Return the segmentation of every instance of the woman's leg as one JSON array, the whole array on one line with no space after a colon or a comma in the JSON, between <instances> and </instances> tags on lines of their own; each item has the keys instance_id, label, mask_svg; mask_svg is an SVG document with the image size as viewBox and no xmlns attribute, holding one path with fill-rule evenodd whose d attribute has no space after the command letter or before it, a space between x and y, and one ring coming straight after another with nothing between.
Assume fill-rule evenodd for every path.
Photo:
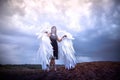
<instances>
[{"instance_id":1,"label":"woman's leg","mask_svg":"<svg viewBox=\"0 0 120 80\"><path fill-rule=\"evenodd\" d=\"M56 69L55 58L53 57L50 62L50 65L51 69L55 70L56 72Z\"/></svg>"},{"instance_id":2,"label":"woman's leg","mask_svg":"<svg viewBox=\"0 0 120 80\"><path fill-rule=\"evenodd\" d=\"M54 70L56 71L57 70L55 61L55 57L54 59Z\"/></svg>"}]
</instances>

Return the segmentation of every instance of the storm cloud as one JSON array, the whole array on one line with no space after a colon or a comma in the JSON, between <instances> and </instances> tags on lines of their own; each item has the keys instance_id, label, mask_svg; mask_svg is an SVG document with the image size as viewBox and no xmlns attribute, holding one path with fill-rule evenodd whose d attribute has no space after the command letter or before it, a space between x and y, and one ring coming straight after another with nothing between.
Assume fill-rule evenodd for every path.
<instances>
[{"instance_id":1,"label":"storm cloud","mask_svg":"<svg viewBox=\"0 0 120 80\"><path fill-rule=\"evenodd\" d=\"M37 33L38 33L42 27L46 27L46 26L50 27L54 25L57 26L58 31L59 30L65 30L72 34L75 39L73 42L76 53L75 54L79 62L98 61L96 60L120 61L120 49L119 51L120 43L120 14L120 1L118 0L58 0L60 1L52 0L0 0L0 53L0 63L3 64L31 64L35 63L36 55L39 45L39 40L37 40L36 32Z\"/></svg>"}]
</instances>

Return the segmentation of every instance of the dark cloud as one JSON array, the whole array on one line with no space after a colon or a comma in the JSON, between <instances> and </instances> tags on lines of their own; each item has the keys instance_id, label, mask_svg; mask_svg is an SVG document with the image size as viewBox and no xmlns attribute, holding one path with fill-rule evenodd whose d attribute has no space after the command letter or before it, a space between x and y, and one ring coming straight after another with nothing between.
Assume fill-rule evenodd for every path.
<instances>
[{"instance_id":1,"label":"dark cloud","mask_svg":"<svg viewBox=\"0 0 120 80\"><path fill-rule=\"evenodd\" d=\"M112 60L119 61L120 59L119 55L120 56L119 52L120 54L120 48L119 50L120 44L120 39L113 39L109 37L107 36L109 35L100 35L102 36L98 36L93 39L88 40L90 39L86 40L88 41L82 41L80 38L82 37L76 37L76 40L74 42L74 46L77 54L75 55L86 56L93 58L98 58L96 57L101 58L101 60Z\"/></svg>"},{"instance_id":2,"label":"dark cloud","mask_svg":"<svg viewBox=\"0 0 120 80\"><path fill-rule=\"evenodd\" d=\"M105 24L110 24L110 25L114 23L115 24L119 24L120 14L119 16L120 12L120 5L118 4L120 4L119 0L110 0L106 2L108 3L105 3L105 0L100 1L96 0L93 0L92 3L91 10L93 19L94 17L97 18L97 23L96 24L102 25L103 24L101 19L103 15L104 17L104 19L108 22Z\"/></svg>"},{"instance_id":3,"label":"dark cloud","mask_svg":"<svg viewBox=\"0 0 120 80\"><path fill-rule=\"evenodd\" d=\"M120 0L114 0L115 4L117 4L117 7L119 5L120 7Z\"/></svg>"},{"instance_id":4,"label":"dark cloud","mask_svg":"<svg viewBox=\"0 0 120 80\"><path fill-rule=\"evenodd\" d=\"M87 0L87 1L92 3L92 5L90 7L91 14L90 15L91 24L87 24L89 21L87 17L83 15L80 20L81 25L86 28L86 30L79 32L74 31L70 33L76 33L75 38L74 42L73 40L75 51L76 51L75 55L78 56L82 56L92 61L91 59L94 58L98 59L101 58L101 60L116 60L120 61L119 57L120 55L120 34L120 21L120 0L108 0L108 4L104 2L106 0ZM47 21L48 21L52 24L63 26L60 28L64 28L66 31L68 28L64 26L66 26L65 22L62 21L62 19L52 19L53 16L49 16L45 14L39 16L42 16L40 17L39 17L38 21L27 20L29 19L29 18L26 20L22 20L26 14L25 11L26 5L24 5L24 1L20 0L0 0L0 47L2 47L0 50L0 63L28 63L32 62L33 57L37 51L39 46L39 40L37 40L37 36L34 35L30 33L28 33L23 30L19 28L19 25L13 25L17 22L13 22L12 24L12 17L15 15L22 18L20 20L24 25L24 23L30 26L35 23L39 26L39 24L41 24ZM71 30L72 29L67 30L70 32ZM14 5L17 3L19 5ZM57 16L61 17L60 15ZM21 26L24 27L24 26L25 25ZM24 6L19 6L22 5ZM91 27L93 28L88 28Z\"/></svg>"},{"instance_id":5,"label":"dark cloud","mask_svg":"<svg viewBox=\"0 0 120 80\"><path fill-rule=\"evenodd\" d=\"M13 16L15 14L19 14L17 15L24 16L25 15L24 8L25 10L25 6L21 7L16 5L15 6L12 0L0 0L0 17L9 16ZM16 0L15 2L20 4L21 5L24 3L20 0Z\"/></svg>"}]
</instances>

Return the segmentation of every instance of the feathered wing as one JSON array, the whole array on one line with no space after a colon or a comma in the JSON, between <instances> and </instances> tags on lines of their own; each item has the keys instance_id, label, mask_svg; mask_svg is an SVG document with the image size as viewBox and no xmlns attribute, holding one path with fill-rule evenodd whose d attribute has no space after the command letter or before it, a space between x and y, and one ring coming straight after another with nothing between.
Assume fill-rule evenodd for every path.
<instances>
[{"instance_id":1,"label":"feathered wing","mask_svg":"<svg viewBox=\"0 0 120 80\"><path fill-rule=\"evenodd\" d=\"M59 53L60 51L59 55L61 59L62 57L62 61L64 58L64 64L67 69L70 69L75 67L76 63L75 53L72 41L74 39L70 33L66 32L63 32L61 33L68 36L64 38L59 44Z\"/></svg>"},{"instance_id":2,"label":"feathered wing","mask_svg":"<svg viewBox=\"0 0 120 80\"><path fill-rule=\"evenodd\" d=\"M46 33L42 33L40 34L39 34L38 38L40 42L39 48L37 52L38 59L37 59L40 64L42 65L42 69L44 70L47 69L47 65L49 65L50 57L54 55L52 54L53 52L52 46L51 46L49 37L48 37Z\"/></svg>"}]
</instances>

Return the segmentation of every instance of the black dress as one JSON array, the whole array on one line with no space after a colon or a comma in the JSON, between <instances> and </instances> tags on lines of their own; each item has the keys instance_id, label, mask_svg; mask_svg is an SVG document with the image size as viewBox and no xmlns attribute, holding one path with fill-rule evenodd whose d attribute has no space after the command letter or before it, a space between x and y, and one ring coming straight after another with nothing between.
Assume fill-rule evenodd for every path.
<instances>
[{"instance_id":1,"label":"black dress","mask_svg":"<svg viewBox=\"0 0 120 80\"><path fill-rule=\"evenodd\" d=\"M53 47L53 55L55 59L58 59L58 48L57 39L57 35L51 34L50 38L52 47Z\"/></svg>"}]
</instances>

